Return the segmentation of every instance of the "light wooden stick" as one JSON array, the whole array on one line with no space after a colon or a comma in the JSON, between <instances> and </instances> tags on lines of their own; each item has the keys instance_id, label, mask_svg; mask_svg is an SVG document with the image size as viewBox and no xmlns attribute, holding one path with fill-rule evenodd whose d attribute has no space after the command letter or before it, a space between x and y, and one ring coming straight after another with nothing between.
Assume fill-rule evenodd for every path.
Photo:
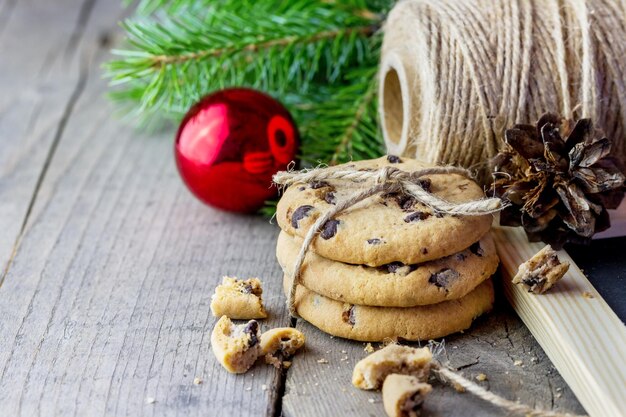
<instances>
[{"instance_id":1,"label":"light wooden stick","mask_svg":"<svg viewBox=\"0 0 626 417\"><path fill-rule=\"evenodd\" d=\"M527 260L543 247L544 243L529 243L522 228L496 227L493 233L503 268L503 285L506 297L537 340L591 417L624 417L626 410L626 327L599 294L565 251L558 251L559 259L570 262L570 269L562 279L547 293L540 295L529 293L522 287L511 283L511 278L516 272L519 265Z\"/></svg>"}]
</instances>

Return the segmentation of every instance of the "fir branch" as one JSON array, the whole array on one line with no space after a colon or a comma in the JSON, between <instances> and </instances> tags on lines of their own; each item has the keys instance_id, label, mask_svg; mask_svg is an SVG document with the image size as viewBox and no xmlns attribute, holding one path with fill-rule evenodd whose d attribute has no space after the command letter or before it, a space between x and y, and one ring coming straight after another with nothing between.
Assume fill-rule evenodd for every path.
<instances>
[{"instance_id":1,"label":"fir branch","mask_svg":"<svg viewBox=\"0 0 626 417\"><path fill-rule=\"evenodd\" d=\"M360 102L357 107L352 121L340 138L337 146L330 159L329 164L332 165L336 164L339 160L349 149L356 132L363 120L369 107L370 107L375 96L375 83L372 81L366 92L361 98Z\"/></svg>"},{"instance_id":2,"label":"fir branch","mask_svg":"<svg viewBox=\"0 0 626 417\"><path fill-rule=\"evenodd\" d=\"M200 51L179 55L158 55L151 57L154 67L159 68L163 65L174 64L181 64L190 60L199 60L212 57L218 57L224 55L240 52L258 52L262 50L277 47L285 47L292 44L300 43L302 44L319 42L323 40L332 39L342 36L349 36L354 33L360 36L370 36L378 30L377 26L367 25L368 26L357 27L346 29L338 29L320 32L307 37L301 37L293 35L267 41L263 41L256 43L249 43L242 47L231 46L210 50Z\"/></svg>"},{"instance_id":3,"label":"fir branch","mask_svg":"<svg viewBox=\"0 0 626 417\"><path fill-rule=\"evenodd\" d=\"M250 86L279 96L288 91L306 92L313 81L322 80L328 84L339 82L344 71L369 59L372 53L368 45L369 38L380 26L382 19L379 14L359 8L336 7L321 0L283 2L275 0L256 1L253 8L248 0L224 0L217 6L202 8L202 12L194 6L155 18L142 17L124 22L130 48L112 51L122 58L108 63L106 75L111 79L111 84L119 87L116 91L131 90L133 94L123 93L114 96L139 101L140 112L147 115L155 112L180 114L203 95L211 91L228 86Z\"/></svg>"},{"instance_id":4,"label":"fir branch","mask_svg":"<svg viewBox=\"0 0 626 417\"><path fill-rule=\"evenodd\" d=\"M375 77L377 69L376 61L369 63L368 67L350 70L346 76L346 84L335 87L319 88L317 96L306 99L307 106L296 106L294 111L301 125L301 132L303 139L301 159L310 164L324 163L335 164L353 160L378 157L384 153L382 138L378 125L376 86Z\"/></svg>"}]
</instances>

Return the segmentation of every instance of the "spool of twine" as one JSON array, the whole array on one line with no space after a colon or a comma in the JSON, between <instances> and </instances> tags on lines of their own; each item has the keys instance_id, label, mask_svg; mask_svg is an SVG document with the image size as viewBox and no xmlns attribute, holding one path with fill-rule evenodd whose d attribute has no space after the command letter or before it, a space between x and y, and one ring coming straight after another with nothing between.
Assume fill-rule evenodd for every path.
<instances>
[{"instance_id":1,"label":"spool of twine","mask_svg":"<svg viewBox=\"0 0 626 417\"><path fill-rule=\"evenodd\" d=\"M410 156L433 163L458 165L470 168L486 169L486 162L502 148L504 130L517 123L533 123L548 110L569 118L589 117L613 142L613 153L626 160L625 128L626 119L626 0L403 0L396 4L386 21L380 73L380 110L383 133L389 153Z\"/></svg>"}]
</instances>

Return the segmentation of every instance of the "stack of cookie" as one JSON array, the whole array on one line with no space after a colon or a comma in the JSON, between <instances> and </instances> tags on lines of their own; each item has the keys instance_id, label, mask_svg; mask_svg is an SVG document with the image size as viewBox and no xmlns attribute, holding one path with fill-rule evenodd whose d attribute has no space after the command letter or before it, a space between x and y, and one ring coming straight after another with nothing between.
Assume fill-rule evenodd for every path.
<instances>
[{"instance_id":1,"label":"stack of cookie","mask_svg":"<svg viewBox=\"0 0 626 417\"><path fill-rule=\"evenodd\" d=\"M497 269L498 261L494 243L489 233L493 216L461 216L438 213L400 192L375 195L340 213L322 227L321 233L315 238L306 256L296 294L296 306L299 316L332 335L363 341L381 341L388 338L403 338L409 340L426 340L443 336L468 328L474 318L491 309L493 301L493 289L490 277ZM277 221L282 230L277 242L277 258L284 272L284 288L288 294L290 279L304 237L317 218L339 201L347 198L368 185L351 181L333 180L296 184L287 188L277 207ZM458 174L438 174L421 178L422 188L452 204L483 198L482 189L472 180ZM327 169L373 170L389 165L410 172L425 168L425 164L410 159L388 156L380 159L356 162Z\"/></svg>"}]
</instances>

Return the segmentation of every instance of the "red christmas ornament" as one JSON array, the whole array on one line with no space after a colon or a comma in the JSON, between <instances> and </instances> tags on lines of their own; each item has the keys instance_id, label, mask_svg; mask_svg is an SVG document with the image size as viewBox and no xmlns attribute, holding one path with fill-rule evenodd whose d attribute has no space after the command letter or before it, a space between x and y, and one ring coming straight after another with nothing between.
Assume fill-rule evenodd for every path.
<instances>
[{"instance_id":1,"label":"red christmas ornament","mask_svg":"<svg viewBox=\"0 0 626 417\"><path fill-rule=\"evenodd\" d=\"M175 148L176 162L182 179L194 195L204 202L220 209L237 212L253 212L262 207L265 201L276 196L277 188L271 185L273 174L286 168L295 157L299 142L298 130L288 111L276 100L255 90L240 88L224 89L206 96L190 109L182 121L176 137Z\"/></svg>"}]
</instances>

